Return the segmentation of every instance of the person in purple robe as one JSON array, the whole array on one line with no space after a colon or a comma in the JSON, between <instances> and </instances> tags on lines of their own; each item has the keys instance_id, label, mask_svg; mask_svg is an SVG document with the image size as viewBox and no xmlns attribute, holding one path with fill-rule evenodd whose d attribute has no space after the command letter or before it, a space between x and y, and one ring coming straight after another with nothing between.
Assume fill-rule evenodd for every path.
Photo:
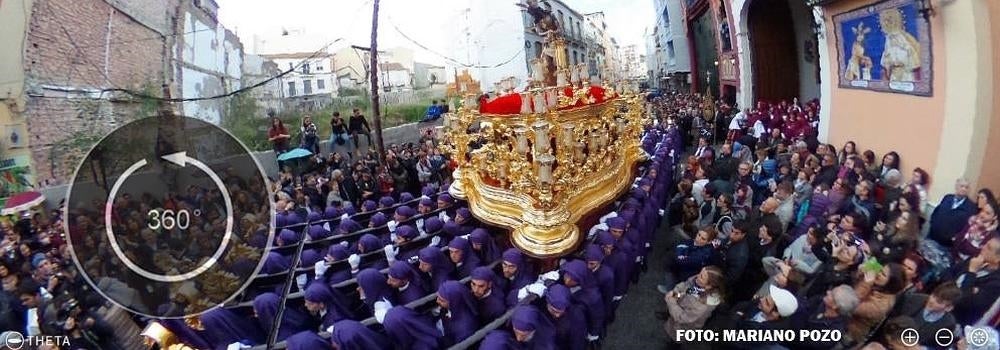
<instances>
[{"instance_id":1,"label":"person in purple robe","mask_svg":"<svg viewBox=\"0 0 1000 350\"><path fill-rule=\"evenodd\" d=\"M368 228L372 228L383 227L388 224L388 218L382 211L377 213L373 214L369 220Z\"/></svg>"},{"instance_id":2,"label":"person in purple robe","mask_svg":"<svg viewBox=\"0 0 1000 350\"><path fill-rule=\"evenodd\" d=\"M437 303L441 308L440 318L444 332L444 343L450 346L462 341L476 332L481 327L478 315L478 309L474 298L470 290L464 285L456 281L445 281L437 291Z\"/></svg>"},{"instance_id":3,"label":"person in purple robe","mask_svg":"<svg viewBox=\"0 0 1000 350\"><path fill-rule=\"evenodd\" d=\"M404 306L429 294L428 290L423 285L416 276L416 272L412 266L404 260L396 260L389 266L387 284L396 290L397 300Z\"/></svg>"},{"instance_id":4,"label":"person in purple robe","mask_svg":"<svg viewBox=\"0 0 1000 350\"><path fill-rule=\"evenodd\" d=\"M288 271L291 267L291 263L288 258L279 253L280 252L272 251L267 254L264 263L260 271L261 274L273 274Z\"/></svg>"},{"instance_id":5,"label":"person in purple robe","mask_svg":"<svg viewBox=\"0 0 1000 350\"><path fill-rule=\"evenodd\" d=\"M449 221L456 216L456 209L457 209L454 205L454 199L447 193L443 193L438 196L436 201L438 209L443 210L439 213L439 217L446 222Z\"/></svg>"},{"instance_id":6,"label":"person in purple robe","mask_svg":"<svg viewBox=\"0 0 1000 350\"><path fill-rule=\"evenodd\" d=\"M615 304L623 297L628 290L629 284L629 280L627 274L628 259L617 247L614 237L607 231L601 230L596 233L594 244L600 247L605 256L601 265L611 268L613 272L614 278L613 292L614 296L612 299Z\"/></svg>"},{"instance_id":7,"label":"person in purple robe","mask_svg":"<svg viewBox=\"0 0 1000 350\"><path fill-rule=\"evenodd\" d=\"M588 339L593 341L604 334L606 320L605 310L600 291L596 285L591 271L587 268L587 264L580 260L574 260L567 263L561 267L563 278L563 284L571 290L574 302L579 304L584 305L587 318L587 323Z\"/></svg>"},{"instance_id":8,"label":"person in purple robe","mask_svg":"<svg viewBox=\"0 0 1000 350\"><path fill-rule=\"evenodd\" d=\"M357 250L355 253L359 254L363 254L371 252L383 250L383 241L373 234L368 233L363 235L359 238L357 246Z\"/></svg>"},{"instance_id":9,"label":"person in purple robe","mask_svg":"<svg viewBox=\"0 0 1000 350\"><path fill-rule=\"evenodd\" d=\"M349 202L345 202L343 207L342 209L344 214L348 215L348 217L351 217L357 214L357 209L354 204Z\"/></svg>"},{"instance_id":10,"label":"person in purple robe","mask_svg":"<svg viewBox=\"0 0 1000 350\"><path fill-rule=\"evenodd\" d=\"M552 350L556 349L553 325L532 305L520 305L515 308L511 317L511 327L517 342L521 345L521 349L528 350Z\"/></svg>"},{"instance_id":11,"label":"person in purple robe","mask_svg":"<svg viewBox=\"0 0 1000 350\"><path fill-rule=\"evenodd\" d=\"M330 336L330 342L335 350L383 350L392 349L393 346L390 340L383 334L377 332L354 320L343 320L333 324L333 331Z\"/></svg>"},{"instance_id":12,"label":"person in purple robe","mask_svg":"<svg viewBox=\"0 0 1000 350\"><path fill-rule=\"evenodd\" d=\"M393 207L396 203L395 199L390 196L384 196L379 199L378 209L384 209Z\"/></svg>"},{"instance_id":13,"label":"person in purple robe","mask_svg":"<svg viewBox=\"0 0 1000 350\"><path fill-rule=\"evenodd\" d=\"M280 230L276 240L277 246L281 247L294 245L299 242L299 233L290 229L284 229ZM301 230L301 228L296 228L296 230Z\"/></svg>"},{"instance_id":14,"label":"person in purple robe","mask_svg":"<svg viewBox=\"0 0 1000 350\"><path fill-rule=\"evenodd\" d=\"M203 336L210 344L213 349L223 349L231 343L239 342L246 345L256 345L264 343L266 333L262 331L258 324L249 319L243 317L228 309L222 308L216 308L210 310L199 316L200 321L204 328Z\"/></svg>"},{"instance_id":15,"label":"person in purple robe","mask_svg":"<svg viewBox=\"0 0 1000 350\"><path fill-rule=\"evenodd\" d=\"M265 293L256 297L253 302L253 308L255 316L260 327L266 334L271 332L281 300L281 297L274 293ZM301 310L288 305L283 312L276 340L282 341L294 334L314 328L315 323L312 323L307 314Z\"/></svg>"},{"instance_id":16,"label":"person in purple robe","mask_svg":"<svg viewBox=\"0 0 1000 350\"><path fill-rule=\"evenodd\" d=\"M318 261L323 260L325 254L321 252L314 249L303 249L303 250L300 256L300 266L314 266Z\"/></svg>"},{"instance_id":17,"label":"person in purple robe","mask_svg":"<svg viewBox=\"0 0 1000 350\"><path fill-rule=\"evenodd\" d=\"M340 221L334 234L338 236L360 231L362 229L361 225L352 219L350 218L345 218Z\"/></svg>"},{"instance_id":18,"label":"person in purple robe","mask_svg":"<svg viewBox=\"0 0 1000 350\"><path fill-rule=\"evenodd\" d=\"M459 237L455 237L448 243L449 257L452 263L455 264L455 270L452 277L456 279L460 279L470 275L470 274L475 268L480 266L480 260L472 251L470 242L465 238Z\"/></svg>"},{"instance_id":19,"label":"person in purple robe","mask_svg":"<svg viewBox=\"0 0 1000 350\"><path fill-rule=\"evenodd\" d=\"M470 233L469 240L472 244L472 248L473 250L479 258L481 262L492 262L499 258L500 253L493 238L486 229L480 228L476 228Z\"/></svg>"},{"instance_id":20,"label":"person in purple robe","mask_svg":"<svg viewBox=\"0 0 1000 350\"><path fill-rule=\"evenodd\" d=\"M403 192L399 194L399 203L404 204L410 202L414 200L414 195L409 192Z\"/></svg>"},{"instance_id":21,"label":"person in purple robe","mask_svg":"<svg viewBox=\"0 0 1000 350\"><path fill-rule=\"evenodd\" d=\"M437 290L445 281L449 280L455 267L438 247L425 247L418 251L418 267L425 285L431 290Z\"/></svg>"},{"instance_id":22,"label":"person in purple robe","mask_svg":"<svg viewBox=\"0 0 1000 350\"><path fill-rule=\"evenodd\" d=\"M476 301L481 323L486 324L500 317L507 311L507 307L503 292L494 287L496 283L497 277L493 270L485 266L480 266L472 271L470 282L470 288Z\"/></svg>"},{"instance_id":23,"label":"person in purple robe","mask_svg":"<svg viewBox=\"0 0 1000 350\"><path fill-rule=\"evenodd\" d=\"M566 286L559 284L554 284L547 289L545 294L546 306L546 310L545 315L554 326L555 334L555 342L562 345L561 349L570 350L585 350L587 345L586 330L579 326L586 323L586 318L585 313L580 305L572 303L570 290Z\"/></svg>"},{"instance_id":24,"label":"person in purple robe","mask_svg":"<svg viewBox=\"0 0 1000 350\"><path fill-rule=\"evenodd\" d=\"M429 184L424 186L421 190L422 198L430 198L434 196L438 191L438 189L434 186L433 186Z\"/></svg>"},{"instance_id":25,"label":"person in purple robe","mask_svg":"<svg viewBox=\"0 0 1000 350\"><path fill-rule=\"evenodd\" d=\"M442 237L442 241L445 241L445 244L449 243L451 240L462 235L460 226L453 221L446 221L443 225L441 234L439 235Z\"/></svg>"},{"instance_id":26,"label":"person in purple robe","mask_svg":"<svg viewBox=\"0 0 1000 350\"><path fill-rule=\"evenodd\" d=\"M513 334L504 330L494 330L487 333L487 334L480 343L478 350L519 350L520 346L515 339Z\"/></svg>"},{"instance_id":27,"label":"person in purple robe","mask_svg":"<svg viewBox=\"0 0 1000 350\"><path fill-rule=\"evenodd\" d=\"M392 225L398 226L404 223L417 214L416 210L406 205L402 205L397 207L393 215Z\"/></svg>"},{"instance_id":28,"label":"person in purple robe","mask_svg":"<svg viewBox=\"0 0 1000 350\"><path fill-rule=\"evenodd\" d=\"M327 220L334 220L340 218L343 214L343 213L342 209L335 206L328 206L324 211L323 218Z\"/></svg>"},{"instance_id":29,"label":"person in purple robe","mask_svg":"<svg viewBox=\"0 0 1000 350\"><path fill-rule=\"evenodd\" d=\"M289 337L286 341L286 350L328 350L332 349L330 342L324 339L314 332L310 331L297 333Z\"/></svg>"},{"instance_id":30,"label":"person in purple robe","mask_svg":"<svg viewBox=\"0 0 1000 350\"><path fill-rule=\"evenodd\" d=\"M375 201L371 200L365 200L362 204L362 212L370 212L374 211L378 209L378 205Z\"/></svg>"},{"instance_id":31,"label":"person in purple robe","mask_svg":"<svg viewBox=\"0 0 1000 350\"><path fill-rule=\"evenodd\" d=\"M347 245L339 244L333 244L328 249L325 259L328 264L338 261L342 261L346 259L350 256L350 252L348 250ZM337 269L328 269L324 275L324 280L328 285L332 285L343 282L350 279L352 276L349 269L341 268Z\"/></svg>"},{"instance_id":32,"label":"person in purple robe","mask_svg":"<svg viewBox=\"0 0 1000 350\"><path fill-rule=\"evenodd\" d=\"M432 211L436 208L435 202L429 198L422 198L418 203L417 210L419 214L426 214Z\"/></svg>"},{"instance_id":33,"label":"person in purple robe","mask_svg":"<svg viewBox=\"0 0 1000 350\"><path fill-rule=\"evenodd\" d=\"M287 220L287 213L278 212L275 216L275 227L280 229L285 227L288 225Z\"/></svg>"},{"instance_id":34,"label":"person in purple robe","mask_svg":"<svg viewBox=\"0 0 1000 350\"><path fill-rule=\"evenodd\" d=\"M628 239L625 235L627 228L627 222L620 217L614 217L608 219L606 222L609 228L609 232L616 242L615 244L616 250L619 250L627 259L627 264L623 266L625 274L623 277L630 280L635 270L635 264L638 257L635 251L635 247L632 241Z\"/></svg>"},{"instance_id":35,"label":"person in purple robe","mask_svg":"<svg viewBox=\"0 0 1000 350\"><path fill-rule=\"evenodd\" d=\"M501 265L502 277L497 279L499 290L503 291L506 296L506 306L511 307L517 303L517 291L525 286L534 282L537 280L537 274L532 270L519 249L512 247L503 252Z\"/></svg>"},{"instance_id":36,"label":"person in purple robe","mask_svg":"<svg viewBox=\"0 0 1000 350\"><path fill-rule=\"evenodd\" d=\"M456 213L452 220L459 225L459 229L460 235L468 235L478 226L478 222L472 215L470 210L466 207L461 207L456 210Z\"/></svg>"},{"instance_id":37,"label":"person in purple robe","mask_svg":"<svg viewBox=\"0 0 1000 350\"><path fill-rule=\"evenodd\" d=\"M423 220L423 232L428 235L433 235L440 236L444 235L442 231L445 224L437 217L431 217ZM442 242L449 242L444 238L440 238L438 246L443 246Z\"/></svg>"},{"instance_id":38,"label":"person in purple robe","mask_svg":"<svg viewBox=\"0 0 1000 350\"><path fill-rule=\"evenodd\" d=\"M442 337L442 332L436 328L433 320L428 316L420 314L413 310L402 306L395 306L387 311L382 323L389 338L393 342L395 350L436 350L440 348L439 341Z\"/></svg>"},{"instance_id":39,"label":"person in purple robe","mask_svg":"<svg viewBox=\"0 0 1000 350\"><path fill-rule=\"evenodd\" d=\"M293 211L289 211L286 215L286 227L292 227L300 224L304 221L303 220L298 214Z\"/></svg>"},{"instance_id":40,"label":"person in purple robe","mask_svg":"<svg viewBox=\"0 0 1000 350\"><path fill-rule=\"evenodd\" d=\"M315 224L310 226L307 232L308 235L311 240L314 241L320 240L329 237L331 234L331 232L319 224Z\"/></svg>"},{"instance_id":41,"label":"person in purple robe","mask_svg":"<svg viewBox=\"0 0 1000 350\"><path fill-rule=\"evenodd\" d=\"M325 329L338 321L345 319L351 319L355 317L347 301L345 296L321 281L314 281L304 290L304 303L307 310L313 317L317 317L321 325L321 329Z\"/></svg>"},{"instance_id":42,"label":"person in purple robe","mask_svg":"<svg viewBox=\"0 0 1000 350\"><path fill-rule=\"evenodd\" d=\"M307 214L307 222L311 224L313 224L317 223L322 220L322 215L319 211L314 211Z\"/></svg>"},{"instance_id":43,"label":"person in purple robe","mask_svg":"<svg viewBox=\"0 0 1000 350\"><path fill-rule=\"evenodd\" d=\"M397 305L397 301L395 297L394 289L387 283L387 277L376 269L372 268L367 268L362 270L358 273L357 278L359 297L363 302L369 314L374 314L374 304L379 301L386 301L393 305Z\"/></svg>"},{"instance_id":44,"label":"person in purple robe","mask_svg":"<svg viewBox=\"0 0 1000 350\"><path fill-rule=\"evenodd\" d=\"M584 256L588 268L592 273L600 292L606 313L609 322L613 319L614 313L613 297L615 296L614 287L615 280L614 271L609 266L603 266L604 252L599 246L591 243L584 248Z\"/></svg>"}]
</instances>

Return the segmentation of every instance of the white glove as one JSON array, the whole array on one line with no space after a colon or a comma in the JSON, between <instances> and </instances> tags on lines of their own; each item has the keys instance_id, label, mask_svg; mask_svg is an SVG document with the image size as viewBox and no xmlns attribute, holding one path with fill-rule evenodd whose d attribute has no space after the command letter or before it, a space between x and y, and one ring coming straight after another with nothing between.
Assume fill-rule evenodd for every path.
<instances>
[{"instance_id":1,"label":"white glove","mask_svg":"<svg viewBox=\"0 0 1000 350\"><path fill-rule=\"evenodd\" d=\"M394 221L389 221L386 225L390 232L394 234L398 225L398 223L397 222L393 220Z\"/></svg>"},{"instance_id":2,"label":"white glove","mask_svg":"<svg viewBox=\"0 0 1000 350\"><path fill-rule=\"evenodd\" d=\"M251 346L243 344L239 342L235 342L228 345L227 344L226 350L237 350L242 349L251 348Z\"/></svg>"},{"instance_id":3,"label":"white glove","mask_svg":"<svg viewBox=\"0 0 1000 350\"><path fill-rule=\"evenodd\" d=\"M599 339L599 336L593 335L588 334L587 336L587 340L591 342L596 341Z\"/></svg>"},{"instance_id":4,"label":"white glove","mask_svg":"<svg viewBox=\"0 0 1000 350\"><path fill-rule=\"evenodd\" d=\"M637 256L635 259L635 262L638 263L641 261L641 257Z\"/></svg>"},{"instance_id":5,"label":"white glove","mask_svg":"<svg viewBox=\"0 0 1000 350\"><path fill-rule=\"evenodd\" d=\"M539 297L543 296L546 290L546 288L544 284L540 283L534 283L527 286L526 287L528 292L535 295Z\"/></svg>"},{"instance_id":6,"label":"white glove","mask_svg":"<svg viewBox=\"0 0 1000 350\"><path fill-rule=\"evenodd\" d=\"M421 237L426 236L427 234L424 229L424 221L423 219L419 219L415 221L416 225L416 226Z\"/></svg>"},{"instance_id":7,"label":"white glove","mask_svg":"<svg viewBox=\"0 0 1000 350\"><path fill-rule=\"evenodd\" d=\"M528 295L527 285L518 290L517 297L517 298L519 301L525 299Z\"/></svg>"},{"instance_id":8,"label":"white glove","mask_svg":"<svg viewBox=\"0 0 1000 350\"><path fill-rule=\"evenodd\" d=\"M297 287L298 286L299 290L305 290L306 285L308 281L307 275L303 274L302 274L295 277L296 283Z\"/></svg>"},{"instance_id":9,"label":"white glove","mask_svg":"<svg viewBox=\"0 0 1000 350\"><path fill-rule=\"evenodd\" d=\"M645 243L645 247L647 248L651 247L650 243Z\"/></svg>"},{"instance_id":10,"label":"white glove","mask_svg":"<svg viewBox=\"0 0 1000 350\"><path fill-rule=\"evenodd\" d=\"M383 249L385 255L388 262L391 263L395 261L395 258L398 253L399 249L390 244L391 245L386 245Z\"/></svg>"},{"instance_id":11,"label":"white glove","mask_svg":"<svg viewBox=\"0 0 1000 350\"><path fill-rule=\"evenodd\" d=\"M417 264L419 261L419 257L417 256L411 256L407 261L408 263L413 264Z\"/></svg>"},{"instance_id":12,"label":"white glove","mask_svg":"<svg viewBox=\"0 0 1000 350\"><path fill-rule=\"evenodd\" d=\"M349 266L350 264L352 270L358 270L361 260L360 256L357 254L353 254L348 257Z\"/></svg>"},{"instance_id":13,"label":"white glove","mask_svg":"<svg viewBox=\"0 0 1000 350\"><path fill-rule=\"evenodd\" d=\"M665 212L663 209L659 209L658 212L659 216L663 217L662 216L666 213Z\"/></svg>"},{"instance_id":14,"label":"white glove","mask_svg":"<svg viewBox=\"0 0 1000 350\"><path fill-rule=\"evenodd\" d=\"M470 235L469 234L465 234L467 235L458 236L464 239L468 240Z\"/></svg>"},{"instance_id":15,"label":"white glove","mask_svg":"<svg viewBox=\"0 0 1000 350\"><path fill-rule=\"evenodd\" d=\"M334 325L332 325L328 327L325 330L327 333L332 334L334 329Z\"/></svg>"},{"instance_id":16,"label":"white glove","mask_svg":"<svg viewBox=\"0 0 1000 350\"><path fill-rule=\"evenodd\" d=\"M615 301L621 301L619 300L623 299L623 295L617 295L612 298L614 302Z\"/></svg>"},{"instance_id":17,"label":"white glove","mask_svg":"<svg viewBox=\"0 0 1000 350\"><path fill-rule=\"evenodd\" d=\"M558 263L558 266L562 266L568 261L564 258L561 258Z\"/></svg>"},{"instance_id":18,"label":"white glove","mask_svg":"<svg viewBox=\"0 0 1000 350\"><path fill-rule=\"evenodd\" d=\"M330 231L334 231L330 229L330 225L329 222L327 222L322 225L322 226L325 230Z\"/></svg>"},{"instance_id":19,"label":"white glove","mask_svg":"<svg viewBox=\"0 0 1000 350\"><path fill-rule=\"evenodd\" d=\"M345 213L340 217L343 221L343 219L347 219L350 218L350 215L346 213Z\"/></svg>"},{"instance_id":20,"label":"white glove","mask_svg":"<svg viewBox=\"0 0 1000 350\"><path fill-rule=\"evenodd\" d=\"M429 247L437 247L441 240L440 236L435 236L431 238L431 241Z\"/></svg>"},{"instance_id":21,"label":"white glove","mask_svg":"<svg viewBox=\"0 0 1000 350\"><path fill-rule=\"evenodd\" d=\"M377 322L380 324L382 323L387 312L392 306L390 302L384 301L378 301L373 305L374 312L374 316Z\"/></svg>"},{"instance_id":22,"label":"white glove","mask_svg":"<svg viewBox=\"0 0 1000 350\"><path fill-rule=\"evenodd\" d=\"M349 248L350 244L346 241L342 241L341 243L340 241L340 245L344 247L345 248Z\"/></svg>"},{"instance_id":23,"label":"white glove","mask_svg":"<svg viewBox=\"0 0 1000 350\"><path fill-rule=\"evenodd\" d=\"M600 223L603 224L605 223L607 219L611 218L616 217L618 216L617 212L611 212L601 217L599 220Z\"/></svg>"},{"instance_id":24,"label":"white glove","mask_svg":"<svg viewBox=\"0 0 1000 350\"><path fill-rule=\"evenodd\" d=\"M436 327L439 332L441 332L441 334L444 334L444 331L442 319L438 319L437 324L436 322Z\"/></svg>"},{"instance_id":25,"label":"white glove","mask_svg":"<svg viewBox=\"0 0 1000 350\"><path fill-rule=\"evenodd\" d=\"M546 273L542 275L541 274L541 279L544 280L550 281L554 281L559 279L559 272L557 271L550 271Z\"/></svg>"},{"instance_id":26,"label":"white glove","mask_svg":"<svg viewBox=\"0 0 1000 350\"><path fill-rule=\"evenodd\" d=\"M316 279L320 279L325 273L328 269L329 267L330 266L326 264L326 262L321 260L317 262L314 266L315 276Z\"/></svg>"}]
</instances>

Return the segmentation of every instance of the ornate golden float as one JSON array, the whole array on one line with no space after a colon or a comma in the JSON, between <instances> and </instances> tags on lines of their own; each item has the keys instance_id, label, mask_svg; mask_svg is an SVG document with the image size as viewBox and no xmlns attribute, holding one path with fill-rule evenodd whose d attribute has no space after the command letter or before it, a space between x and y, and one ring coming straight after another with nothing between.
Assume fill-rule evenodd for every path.
<instances>
[{"instance_id":1,"label":"ornate golden float","mask_svg":"<svg viewBox=\"0 0 1000 350\"><path fill-rule=\"evenodd\" d=\"M458 165L450 191L453 196L467 200L474 216L485 222L511 229L513 245L536 257L554 257L569 254L583 239L577 223L584 216L608 204L629 188L635 175L636 164L647 157L638 144L643 126L644 103L641 97L605 81L604 85L592 84L587 65L567 65L562 37L551 37L541 57L531 60L533 73L526 91L515 92L513 79L501 81L494 97L476 101L479 96L467 95L455 113L445 115L439 134L443 136L442 151L451 154Z\"/></svg>"}]
</instances>

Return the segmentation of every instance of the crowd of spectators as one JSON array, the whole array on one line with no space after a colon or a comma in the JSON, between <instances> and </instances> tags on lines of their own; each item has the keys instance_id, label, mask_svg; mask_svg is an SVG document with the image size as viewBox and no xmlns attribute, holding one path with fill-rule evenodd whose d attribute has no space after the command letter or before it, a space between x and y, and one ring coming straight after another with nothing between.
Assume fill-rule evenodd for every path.
<instances>
[{"instance_id":1,"label":"crowd of spectators","mask_svg":"<svg viewBox=\"0 0 1000 350\"><path fill-rule=\"evenodd\" d=\"M946 328L961 338L977 326L990 331L996 349L996 328L1000 319L1000 239L997 229L997 200L988 187L973 191L966 179L934 179L955 182L954 192L934 204L928 197L930 176L916 165L902 169L901 155L888 150L878 162L874 152L849 141L839 148L816 140L818 102L796 102L760 103L731 117L726 141L713 147L711 139L689 129L690 143L677 172L675 194L667 204L668 245L668 273L659 289L665 295L666 311L658 314L664 321L668 337L677 342L677 329L833 329L843 332L841 341L800 343L778 342L755 342L726 344L731 348L829 349L833 348L904 349L899 339L904 328L918 329L920 346L937 348L935 332ZM652 102L661 121L684 126L698 124L701 97L694 95L670 95ZM708 345L680 342L682 348L700 348Z\"/></svg>"}]
</instances>

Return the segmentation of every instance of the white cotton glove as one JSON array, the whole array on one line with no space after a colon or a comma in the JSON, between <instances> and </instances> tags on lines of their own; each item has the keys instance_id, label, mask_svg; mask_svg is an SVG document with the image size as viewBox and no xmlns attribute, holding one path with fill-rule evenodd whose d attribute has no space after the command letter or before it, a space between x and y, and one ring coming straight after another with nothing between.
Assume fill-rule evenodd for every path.
<instances>
[{"instance_id":1,"label":"white cotton glove","mask_svg":"<svg viewBox=\"0 0 1000 350\"><path fill-rule=\"evenodd\" d=\"M593 342L599 340L599 336L593 335L588 334L587 336L587 340L591 342Z\"/></svg>"},{"instance_id":2,"label":"white cotton glove","mask_svg":"<svg viewBox=\"0 0 1000 350\"><path fill-rule=\"evenodd\" d=\"M523 287L518 290L517 297L518 301L525 299L528 295L527 285L526 287Z\"/></svg>"},{"instance_id":3,"label":"white cotton glove","mask_svg":"<svg viewBox=\"0 0 1000 350\"><path fill-rule=\"evenodd\" d=\"M641 257L637 256L635 259L635 263L637 263L641 262Z\"/></svg>"},{"instance_id":4,"label":"white cotton glove","mask_svg":"<svg viewBox=\"0 0 1000 350\"><path fill-rule=\"evenodd\" d=\"M235 350L251 348L251 346L243 344L239 342L235 342L228 345L227 344L226 350Z\"/></svg>"},{"instance_id":5,"label":"white cotton glove","mask_svg":"<svg viewBox=\"0 0 1000 350\"><path fill-rule=\"evenodd\" d=\"M423 237L427 235L427 234L424 229L424 221L423 219L419 219L415 222L419 233L421 237Z\"/></svg>"},{"instance_id":6,"label":"white cotton glove","mask_svg":"<svg viewBox=\"0 0 1000 350\"><path fill-rule=\"evenodd\" d=\"M357 254L353 254L349 256L348 260L349 264L351 267L352 271L354 270L358 270L361 260L359 255Z\"/></svg>"},{"instance_id":7,"label":"white cotton glove","mask_svg":"<svg viewBox=\"0 0 1000 350\"><path fill-rule=\"evenodd\" d=\"M326 261L319 261L314 265L315 276L315 279L320 279L325 273L329 268L329 265L326 264Z\"/></svg>"},{"instance_id":8,"label":"white cotton glove","mask_svg":"<svg viewBox=\"0 0 1000 350\"><path fill-rule=\"evenodd\" d=\"M322 225L322 226L325 230L330 231L334 231L332 230L331 230L329 222L327 222Z\"/></svg>"},{"instance_id":9,"label":"white cotton glove","mask_svg":"<svg viewBox=\"0 0 1000 350\"><path fill-rule=\"evenodd\" d=\"M441 334L444 334L444 330L443 323L441 319L438 319L437 324L436 322L436 327L439 332L441 332Z\"/></svg>"},{"instance_id":10,"label":"white cotton glove","mask_svg":"<svg viewBox=\"0 0 1000 350\"><path fill-rule=\"evenodd\" d=\"M645 247L648 248L652 247L651 246L651 244L649 243L645 243Z\"/></svg>"},{"instance_id":11,"label":"white cotton glove","mask_svg":"<svg viewBox=\"0 0 1000 350\"><path fill-rule=\"evenodd\" d=\"M660 217L664 216L665 212L665 210L661 209L660 210L659 208L658 213Z\"/></svg>"},{"instance_id":12,"label":"white cotton glove","mask_svg":"<svg viewBox=\"0 0 1000 350\"><path fill-rule=\"evenodd\" d=\"M429 247L437 247L441 240L440 236L435 236L431 238L431 241Z\"/></svg>"},{"instance_id":13,"label":"white cotton glove","mask_svg":"<svg viewBox=\"0 0 1000 350\"><path fill-rule=\"evenodd\" d=\"M385 316L388 310L392 307L391 303L384 301L378 301L373 305L374 312L374 316L376 320L379 324L382 324Z\"/></svg>"},{"instance_id":14,"label":"white cotton glove","mask_svg":"<svg viewBox=\"0 0 1000 350\"><path fill-rule=\"evenodd\" d=\"M333 324L325 329L326 333L333 334L334 326Z\"/></svg>"},{"instance_id":15,"label":"white cotton glove","mask_svg":"<svg viewBox=\"0 0 1000 350\"><path fill-rule=\"evenodd\" d=\"M394 219L393 221L389 221L386 225L390 232L391 233L395 233L397 226L398 228L398 224Z\"/></svg>"},{"instance_id":16,"label":"white cotton glove","mask_svg":"<svg viewBox=\"0 0 1000 350\"><path fill-rule=\"evenodd\" d=\"M543 281L554 281L559 279L559 272L557 271L550 271L540 276Z\"/></svg>"},{"instance_id":17,"label":"white cotton glove","mask_svg":"<svg viewBox=\"0 0 1000 350\"><path fill-rule=\"evenodd\" d=\"M615 301L620 301L625 296L621 295L616 295L618 296L613 296L612 300Z\"/></svg>"},{"instance_id":18,"label":"white cotton glove","mask_svg":"<svg viewBox=\"0 0 1000 350\"><path fill-rule=\"evenodd\" d=\"M419 257L417 256L411 256L407 261L408 263L413 264L417 264L419 261Z\"/></svg>"},{"instance_id":19,"label":"white cotton glove","mask_svg":"<svg viewBox=\"0 0 1000 350\"><path fill-rule=\"evenodd\" d=\"M350 244L346 241L342 241L341 243L340 241L340 245L344 247L345 248L349 248Z\"/></svg>"},{"instance_id":20,"label":"white cotton glove","mask_svg":"<svg viewBox=\"0 0 1000 350\"><path fill-rule=\"evenodd\" d=\"M302 274L295 277L296 283L297 287L298 286L299 290L305 290L306 285L308 281L308 279L307 275L303 274Z\"/></svg>"},{"instance_id":21,"label":"white cotton glove","mask_svg":"<svg viewBox=\"0 0 1000 350\"><path fill-rule=\"evenodd\" d=\"M465 234L467 235L458 236L460 237L467 240L469 239L470 234Z\"/></svg>"},{"instance_id":22,"label":"white cotton glove","mask_svg":"<svg viewBox=\"0 0 1000 350\"><path fill-rule=\"evenodd\" d=\"M390 241L394 242L396 241L398 236L393 232L394 233L390 233Z\"/></svg>"},{"instance_id":23,"label":"white cotton glove","mask_svg":"<svg viewBox=\"0 0 1000 350\"><path fill-rule=\"evenodd\" d=\"M398 248L390 244L391 245L387 245L383 248L387 261L390 263L394 262L399 250Z\"/></svg>"},{"instance_id":24,"label":"white cotton glove","mask_svg":"<svg viewBox=\"0 0 1000 350\"><path fill-rule=\"evenodd\" d=\"M599 219L599 221L601 224L605 224L606 220L610 218L617 217L619 213L615 212L611 212L603 216Z\"/></svg>"},{"instance_id":25,"label":"white cotton glove","mask_svg":"<svg viewBox=\"0 0 1000 350\"><path fill-rule=\"evenodd\" d=\"M526 287L528 292L535 295L539 297L542 297L547 289L544 284L540 283L534 283L527 286Z\"/></svg>"},{"instance_id":26,"label":"white cotton glove","mask_svg":"<svg viewBox=\"0 0 1000 350\"><path fill-rule=\"evenodd\" d=\"M340 217L343 221L343 219L347 219L350 218L350 215L346 213L345 213Z\"/></svg>"}]
</instances>

